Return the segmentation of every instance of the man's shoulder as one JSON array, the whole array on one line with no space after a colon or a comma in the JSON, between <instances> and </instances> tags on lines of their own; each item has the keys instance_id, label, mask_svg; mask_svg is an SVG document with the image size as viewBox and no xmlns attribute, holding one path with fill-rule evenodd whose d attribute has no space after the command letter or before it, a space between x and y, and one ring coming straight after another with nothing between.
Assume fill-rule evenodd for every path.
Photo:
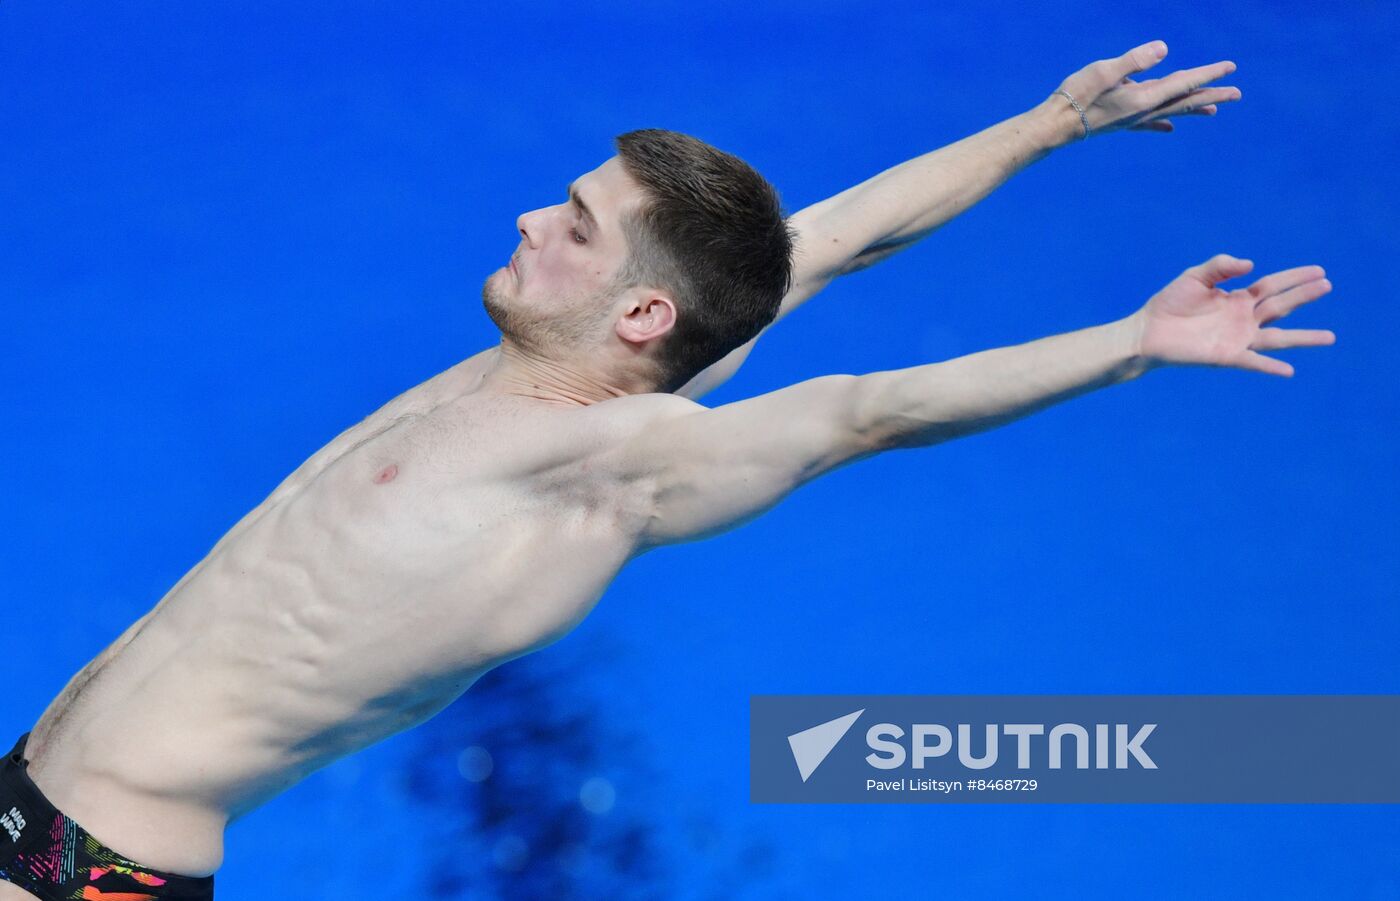
<instances>
[{"instance_id":1,"label":"man's shoulder","mask_svg":"<svg viewBox=\"0 0 1400 901\"><path fill-rule=\"evenodd\" d=\"M549 418L541 422L552 422L554 427L540 430L536 450L561 462L569 459L595 462L600 458L610 458L663 423L707 410L707 408L691 400L671 394L650 393L615 397L566 412L563 419Z\"/></svg>"},{"instance_id":2,"label":"man's shoulder","mask_svg":"<svg viewBox=\"0 0 1400 901\"><path fill-rule=\"evenodd\" d=\"M593 422L600 437L608 444L624 442L646 431L657 424L706 411L708 408L692 400L678 395L665 393L646 393L619 397L593 404L579 412Z\"/></svg>"},{"instance_id":3,"label":"man's shoulder","mask_svg":"<svg viewBox=\"0 0 1400 901\"><path fill-rule=\"evenodd\" d=\"M587 409L595 414L624 422L648 422L660 419L668 419L708 410L705 406L691 399L673 393L644 393L613 398L590 405Z\"/></svg>"},{"instance_id":4,"label":"man's shoulder","mask_svg":"<svg viewBox=\"0 0 1400 901\"><path fill-rule=\"evenodd\" d=\"M599 460L608 459L660 423L708 409L688 399L668 394L641 394L618 397L572 409L535 407L532 414L521 418L503 416L504 432L510 451L506 456L511 470L533 473L557 472L561 467L572 470L582 466L584 471L595 471Z\"/></svg>"}]
</instances>

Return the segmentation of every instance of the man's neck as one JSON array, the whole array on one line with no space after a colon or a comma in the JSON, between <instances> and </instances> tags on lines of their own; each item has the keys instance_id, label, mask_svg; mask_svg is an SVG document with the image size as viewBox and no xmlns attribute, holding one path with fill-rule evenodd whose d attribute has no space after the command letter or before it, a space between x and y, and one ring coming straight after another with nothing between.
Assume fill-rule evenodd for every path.
<instances>
[{"instance_id":1,"label":"man's neck","mask_svg":"<svg viewBox=\"0 0 1400 901\"><path fill-rule=\"evenodd\" d=\"M490 389L505 395L571 406L585 406L649 389L638 386L630 386L604 378L598 373L576 365L549 358L520 347L503 337L493 367L486 373L483 384Z\"/></svg>"}]
</instances>

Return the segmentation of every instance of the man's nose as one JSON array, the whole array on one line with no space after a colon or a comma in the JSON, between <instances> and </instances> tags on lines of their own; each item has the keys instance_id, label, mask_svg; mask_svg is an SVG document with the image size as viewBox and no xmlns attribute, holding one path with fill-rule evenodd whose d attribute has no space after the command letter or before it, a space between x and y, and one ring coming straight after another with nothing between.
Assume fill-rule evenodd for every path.
<instances>
[{"instance_id":1,"label":"man's nose","mask_svg":"<svg viewBox=\"0 0 1400 901\"><path fill-rule=\"evenodd\" d=\"M542 232L541 226L546 209L537 209L521 214L517 219L517 228L528 247L534 247Z\"/></svg>"}]
</instances>

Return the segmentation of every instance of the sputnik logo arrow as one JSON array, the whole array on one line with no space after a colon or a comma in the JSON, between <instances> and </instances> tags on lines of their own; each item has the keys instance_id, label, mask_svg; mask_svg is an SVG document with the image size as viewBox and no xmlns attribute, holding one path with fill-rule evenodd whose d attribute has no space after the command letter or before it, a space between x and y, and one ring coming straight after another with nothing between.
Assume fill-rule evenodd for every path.
<instances>
[{"instance_id":1,"label":"sputnik logo arrow","mask_svg":"<svg viewBox=\"0 0 1400 901\"><path fill-rule=\"evenodd\" d=\"M788 741L803 782L816 770L863 712L865 707L854 712L788 736Z\"/></svg>"}]
</instances>

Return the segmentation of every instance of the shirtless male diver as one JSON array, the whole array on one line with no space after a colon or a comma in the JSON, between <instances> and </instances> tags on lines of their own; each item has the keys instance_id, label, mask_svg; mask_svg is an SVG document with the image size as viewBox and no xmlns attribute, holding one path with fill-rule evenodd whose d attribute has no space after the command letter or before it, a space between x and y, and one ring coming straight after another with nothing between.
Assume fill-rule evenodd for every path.
<instances>
[{"instance_id":1,"label":"shirtless male diver","mask_svg":"<svg viewBox=\"0 0 1400 901\"><path fill-rule=\"evenodd\" d=\"M1159 63L1167 47L1155 42L1083 68L1035 108L942 149L914 159L783 220L772 188L741 161L682 134L642 130L618 138L619 154L573 182L566 202L520 216L518 249L484 284L485 305L502 332L502 342L399 396L317 452L230 530L168 594L70 682L4 764L0 798L0 898L210 898L227 825L322 766L433 716L493 666L555 641L580 622L624 564L653 547L712 535L756 516L808 480L882 450L930 445L1000 425L1060 401L1171 364L1224 366L1289 376L1292 367L1259 351L1333 343L1331 332L1271 328L1269 324L1331 289L1318 266L1284 270L1229 292L1216 284L1251 271L1250 262L1223 255L1188 269L1127 318L1098 327L925 366L858 376L832 375L710 410L692 400L733 373L761 330L841 275L869 265L922 238L1049 150L1091 134L1123 129L1170 131L1172 116L1211 113L1240 92L1209 84L1235 69L1227 61L1138 82L1130 77Z\"/></svg>"}]
</instances>

